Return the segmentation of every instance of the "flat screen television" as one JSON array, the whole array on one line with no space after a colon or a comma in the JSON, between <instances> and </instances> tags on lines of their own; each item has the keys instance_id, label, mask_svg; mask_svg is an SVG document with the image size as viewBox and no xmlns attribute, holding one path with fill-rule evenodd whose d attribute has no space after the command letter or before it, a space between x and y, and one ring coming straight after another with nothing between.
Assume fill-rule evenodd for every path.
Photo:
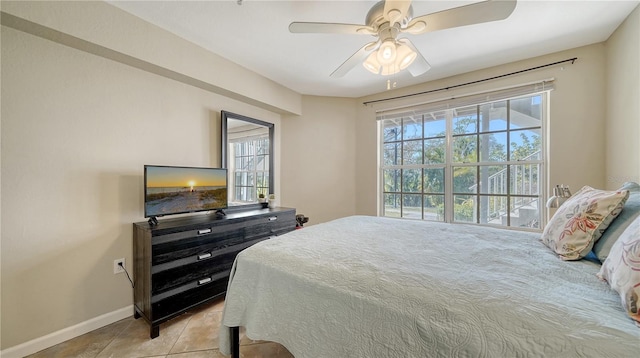
<instances>
[{"instance_id":1,"label":"flat screen television","mask_svg":"<svg viewBox=\"0 0 640 358\"><path fill-rule=\"evenodd\" d=\"M148 222L157 224L156 217L168 215L199 212L204 211L213 211L224 214L223 209L227 208L227 169L220 168L187 167L144 165L144 204L145 218L151 218Z\"/></svg>"}]
</instances>

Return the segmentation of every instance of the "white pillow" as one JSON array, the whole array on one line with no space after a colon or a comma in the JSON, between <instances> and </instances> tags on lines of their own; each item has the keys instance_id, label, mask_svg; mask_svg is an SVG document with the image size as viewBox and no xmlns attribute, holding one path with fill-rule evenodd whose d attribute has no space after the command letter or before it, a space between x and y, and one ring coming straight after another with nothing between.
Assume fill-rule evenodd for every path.
<instances>
[{"instance_id":1,"label":"white pillow","mask_svg":"<svg viewBox=\"0 0 640 358\"><path fill-rule=\"evenodd\" d=\"M613 245L625 230L640 214L640 191L630 190L629 198L627 199L621 212L611 223L606 230L594 245L593 250L600 262L604 262L608 255Z\"/></svg>"},{"instance_id":2,"label":"white pillow","mask_svg":"<svg viewBox=\"0 0 640 358\"><path fill-rule=\"evenodd\" d=\"M620 236L611 249L610 254L604 262L598 274L598 277L607 281L612 288L620 294L622 304L628 315L640 325L640 217L637 217Z\"/></svg>"},{"instance_id":3,"label":"white pillow","mask_svg":"<svg viewBox=\"0 0 640 358\"><path fill-rule=\"evenodd\" d=\"M617 215L621 212L624 205L629 196L629 190L609 191L595 189L588 186L584 186L564 203L560 207L545 228L541 238L542 242L556 253L564 260L578 260L586 256L591 250L594 244Z\"/></svg>"}]
</instances>

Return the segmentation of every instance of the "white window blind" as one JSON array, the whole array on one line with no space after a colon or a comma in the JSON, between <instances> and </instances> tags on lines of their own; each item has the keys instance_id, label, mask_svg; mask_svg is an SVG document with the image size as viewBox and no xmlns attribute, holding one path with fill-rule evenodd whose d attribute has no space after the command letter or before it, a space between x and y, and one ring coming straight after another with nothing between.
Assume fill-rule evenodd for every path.
<instances>
[{"instance_id":1,"label":"white window blind","mask_svg":"<svg viewBox=\"0 0 640 358\"><path fill-rule=\"evenodd\" d=\"M487 92L477 93L436 100L429 102L416 104L400 108L381 110L377 111L377 120L381 120L400 117L408 117L419 116L432 112L463 107L471 105L477 105L531 94L541 92L553 90L554 86L554 79L545 80Z\"/></svg>"}]
</instances>

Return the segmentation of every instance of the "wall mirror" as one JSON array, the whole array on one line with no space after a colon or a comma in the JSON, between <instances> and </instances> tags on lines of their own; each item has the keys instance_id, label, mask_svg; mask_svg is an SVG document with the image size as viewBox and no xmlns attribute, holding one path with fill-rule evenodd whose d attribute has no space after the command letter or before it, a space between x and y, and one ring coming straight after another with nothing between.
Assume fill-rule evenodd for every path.
<instances>
[{"instance_id":1,"label":"wall mirror","mask_svg":"<svg viewBox=\"0 0 640 358\"><path fill-rule=\"evenodd\" d=\"M221 118L222 125L221 132L221 166L228 169L228 203L230 207L234 206L253 205L258 203L258 194L264 194L266 198L268 194L274 192L273 164L274 158L273 152L274 124L225 111L221 111Z\"/></svg>"}]
</instances>

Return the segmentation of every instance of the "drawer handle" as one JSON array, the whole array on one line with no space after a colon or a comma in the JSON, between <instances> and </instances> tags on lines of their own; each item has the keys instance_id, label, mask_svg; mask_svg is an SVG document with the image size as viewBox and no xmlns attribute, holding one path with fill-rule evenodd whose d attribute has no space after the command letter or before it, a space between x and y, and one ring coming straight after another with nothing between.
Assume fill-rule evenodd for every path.
<instances>
[{"instance_id":1,"label":"drawer handle","mask_svg":"<svg viewBox=\"0 0 640 358\"><path fill-rule=\"evenodd\" d=\"M198 235L200 235L207 234L212 232L212 229L211 228L207 228L207 229L198 230Z\"/></svg>"},{"instance_id":2,"label":"drawer handle","mask_svg":"<svg viewBox=\"0 0 640 358\"><path fill-rule=\"evenodd\" d=\"M275 216L271 216L273 217L269 217L268 220L269 221L273 221L277 220L277 217Z\"/></svg>"},{"instance_id":3,"label":"drawer handle","mask_svg":"<svg viewBox=\"0 0 640 358\"><path fill-rule=\"evenodd\" d=\"M212 257L212 254L210 253L206 253L204 254L198 255L197 259L200 260L204 260Z\"/></svg>"},{"instance_id":4,"label":"drawer handle","mask_svg":"<svg viewBox=\"0 0 640 358\"><path fill-rule=\"evenodd\" d=\"M211 277L207 277L207 278L202 279L198 281L198 285L201 285L206 284L212 281L212 278Z\"/></svg>"}]
</instances>

